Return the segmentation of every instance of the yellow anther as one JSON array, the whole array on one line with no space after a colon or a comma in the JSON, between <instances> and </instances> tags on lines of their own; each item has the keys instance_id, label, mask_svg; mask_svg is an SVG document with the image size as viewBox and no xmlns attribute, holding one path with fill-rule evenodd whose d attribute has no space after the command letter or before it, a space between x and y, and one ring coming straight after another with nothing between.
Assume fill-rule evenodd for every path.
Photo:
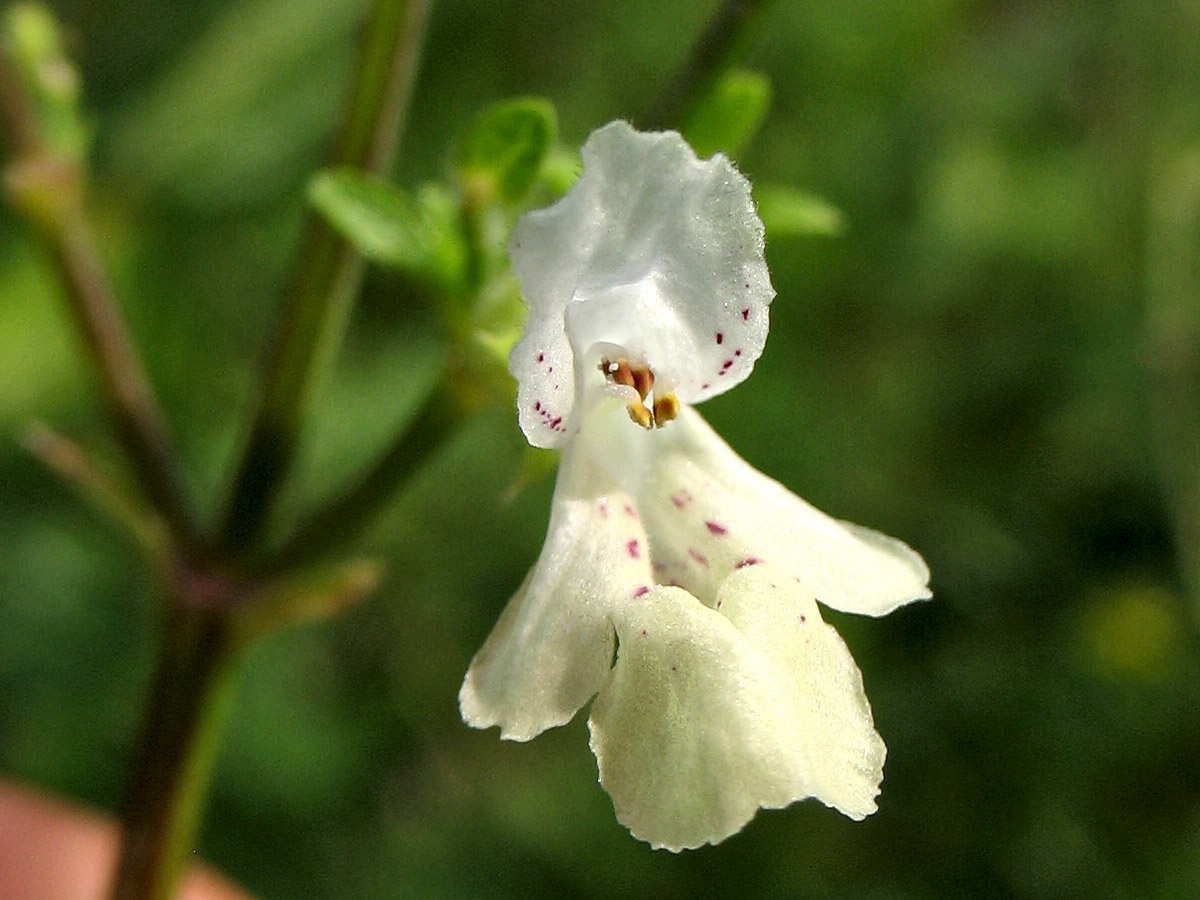
<instances>
[{"instance_id":1,"label":"yellow anther","mask_svg":"<svg viewBox=\"0 0 1200 900\"><path fill-rule=\"evenodd\" d=\"M652 412L648 409L639 401L635 401L630 403L627 408L631 420L643 428L648 430L652 428L654 421Z\"/></svg>"},{"instance_id":2,"label":"yellow anther","mask_svg":"<svg viewBox=\"0 0 1200 900\"><path fill-rule=\"evenodd\" d=\"M661 427L678 416L680 404L674 392L668 392L655 397L652 412L653 420L656 427Z\"/></svg>"}]
</instances>

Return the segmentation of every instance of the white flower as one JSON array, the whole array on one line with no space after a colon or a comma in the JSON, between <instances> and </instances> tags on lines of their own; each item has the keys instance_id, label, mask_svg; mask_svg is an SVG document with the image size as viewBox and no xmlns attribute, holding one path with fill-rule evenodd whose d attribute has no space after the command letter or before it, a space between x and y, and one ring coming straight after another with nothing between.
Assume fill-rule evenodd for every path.
<instances>
[{"instance_id":1,"label":"white flower","mask_svg":"<svg viewBox=\"0 0 1200 900\"><path fill-rule=\"evenodd\" d=\"M775 808L812 796L858 820L874 811L886 749L874 726L858 669L837 632L822 621L815 601L846 612L882 615L911 600L929 598L928 572L921 558L903 543L823 514L742 461L689 406L744 380L764 346L772 290L762 255L762 230L745 180L722 155L700 163L677 133L640 134L619 121L596 131L583 148L584 173L563 201L520 220L509 247L530 311L526 332L509 359L519 385L520 422L531 443L564 449L543 552L469 668L459 696L463 719L476 728L498 725L506 739L525 740L568 720L595 695L588 726L601 777L623 825L654 846L678 850L716 842L739 830L760 807Z\"/></svg>"}]
</instances>

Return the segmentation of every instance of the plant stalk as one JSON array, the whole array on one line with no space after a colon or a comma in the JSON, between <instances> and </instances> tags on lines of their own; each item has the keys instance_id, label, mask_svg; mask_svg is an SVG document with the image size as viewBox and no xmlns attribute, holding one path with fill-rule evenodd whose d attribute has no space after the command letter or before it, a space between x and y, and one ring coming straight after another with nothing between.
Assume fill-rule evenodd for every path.
<instances>
[{"instance_id":1,"label":"plant stalk","mask_svg":"<svg viewBox=\"0 0 1200 900\"><path fill-rule=\"evenodd\" d=\"M349 546L379 510L394 498L399 488L425 463L462 421L465 409L471 402L459 396L452 370L447 370L418 412L365 475L311 518L301 524L270 557L265 570L269 574L326 557Z\"/></svg>"},{"instance_id":2,"label":"plant stalk","mask_svg":"<svg viewBox=\"0 0 1200 900\"><path fill-rule=\"evenodd\" d=\"M38 230L51 253L72 314L101 383L102 394L118 438L142 487L183 543L191 544L197 537L198 529L173 441L104 274L83 203L85 175L79 162L60 156L43 143L29 97L24 92L9 60L0 52L0 114L14 156L4 172L5 187L17 206Z\"/></svg>"},{"instance_id":3,"label":"plant stalk","mask_svg":"<svg viewBox=\"0 0 1200 900\"><path fill-rule=\"evenodd\" d=\"M226 609L194 607L175 598L167 612L157 672L136 748L128 796L122 813L123 839L118 866L109 896L110 900L172 900L189 863L224 725L232 704L236 656ZM212 587L199 580L182 586L183 591L205 593Z\"/></svg>"},{"instance_id":4,"label":"plant stalk","mask_svg":"<svg viewBox=\"0 0 1200 900\"><path fill-rule=\"evenodd\" d=\"M361 281L364 261L317 213L309 211L280 326L269 357L262 395L234 481L217 547L225 552L247 548L260 538L279 489L289 473L306 411L340 344L348 315ZM421 45L432 0L376 0L368 21L341 129L328 162L329 166L351 166L384 176L391 167L418 69Z\"/></svg>"}]
</instances>

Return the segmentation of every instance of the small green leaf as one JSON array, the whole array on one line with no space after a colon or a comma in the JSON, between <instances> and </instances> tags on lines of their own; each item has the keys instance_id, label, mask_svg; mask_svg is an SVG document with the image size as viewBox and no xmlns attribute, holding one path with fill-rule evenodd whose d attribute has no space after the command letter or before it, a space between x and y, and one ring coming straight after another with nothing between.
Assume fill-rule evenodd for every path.
<instances>
[{"instance_id":1,"label":"small green leaf","mask_svg":"<svg viewBox=\"0 0 1200 900\"><path fill-rule=\"evenodd\" d=\"M313 206L367 259L445 284L451 276L457 254L453 253L453 236L438 224L422 204L398 187L369 174L349 169L319 172L309 184L308 197Z\"/></svg>"},{"instance_id":2,"label":"small green leaf","mask_svg":"<svg viewBox=\"0 0 1200 900\"><path fill-rule=\"evenodd\" d=\"M771 237L788 237L812 235L835 236L841 234L844 228L844 219L840 210L821 198L808 194L786 185L768 184L754 184L753 195L767 235Z\"/></svg>"},{"instance_id":3,"label":"small green leaf","mask_svg":"<svg viewBox=\"0 0 1200 900\"><path fill-rule=\"evenodd\" d=\"M268 584L255 596L252 602L239 608L235 622L242 639L256 638L281 626L324 619L337 614L360 600L377 587L383 573L383 564L373 559L356 558L327 567L321 567Z\"/></svg>"},{"instance_id":4,"label":"small green leaf","mask_svg":"<svg viewBox=\"0 0 1200 900\"><path fill-rule=\"evenodd\" d=\"M703 159L719 151L735 157L745 148L761 126L771 100L771 84L767 77L759 73L741 70L729 70L717 81L710 92L693 105L687 116L681 131L698 155Z\"/></svg>"},{"instance_id":5,"label":"small green leaf","mask_svg":"<svg viewBox=\"0 0 1200 900\"><path fill-rule=\"evenodd\" d=\"M541 185L544 191L549 193L551 199L557 199L566 193L579 177L582 165L579 153L574 149L556 146L551 148L544 161L541 173Z\"/></svg>"},{"instance_id":6,"label":"small green leaf","mask_svg":"<svg viewBox=\"0 0 1200 900\"><path fill-rule=\"evenodd\" d=\"M532 185L555 137L557 127L555 110L548 101L537 98L518 98L493 105L484 111L474 120L460 140L456 160L459 177L465 189L472 193L478 192L511 204L523 198Z\"/></svg>"}]
</instances>

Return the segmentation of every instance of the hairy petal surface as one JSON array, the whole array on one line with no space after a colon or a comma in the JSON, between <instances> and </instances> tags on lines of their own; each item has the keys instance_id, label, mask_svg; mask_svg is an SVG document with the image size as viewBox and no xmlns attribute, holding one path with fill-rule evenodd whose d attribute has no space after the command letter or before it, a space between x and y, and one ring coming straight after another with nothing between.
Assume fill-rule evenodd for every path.
<instances>
[{"instance_id":1,"label":"hairy petal surface","mask_svg":"<svg viewBox=\"0 0 1200 900\"><path fill-rule=\"evenodd\" d=\"M791 722L793 744L803 756L806 792L857 821L875 811L887 748L874 728L870 706L864 691L861 673L838 632L822 620L815 602L800 587L766 565L739 569L721 587L717 608L758 652L771 658L786 675L787 693L793 705Z\"/></svg>"},{"instance_id":2,"label":"hairy petal surface","mask_svg":"<svg viewBox=\"0 0 1200 900\"><path fill-rule=\"evenodd\" d=\"M651 539L658 581L679 583L711 606L727 574L735 569L767 563L799 584L823 604L842 611L881 616L910 601L930 598L928 569L921 557L904 543L871 530L831 518L745 462L692 409L684 407L675 421L645 438L657 442L653 453L642 453L641 483L635 488Z\"/></svg>"},{"instance_id":3,"label":"hairy petal surface","mask_svg":"<svg viewBox=\"0 0 1200 900\"><path fill-rule=\"evenodd\" d=\"M658 587L638 603L628 605L617 619L618 657L610 679L593 704L589 724L601 782L612 798L617 818L636 837L656 847L677 851L720 841L741 829L760 807L781 807L808 795L804 773L804 757L794 742L794 709L773 658L757 653L730 621L680 588Z\"/></svg>"},{"instance_id":4,"label":"hairy petal surface","mask_svg":"<svg viewBox=\"0 0 1200 900\"><path fill-rule=\"evenodd\" d=\"M613 484L592 456L595 446L583 440L572 444L563 455L546 540L538 560L469 667L459 694L461 715L468 724L481 729L499 724L502 738L527 741L548 728L566 723L600 688L609 674L613 649L612 608L648 591L652 582L648 544L641 521L630 497Z\"/></svg>"},{"instance_id":5,"label":"hairy petal surface","mask_svg":"<svg viewBox=\"0 0 1200 900\"><path fill-rule=\"evenodd\" d=\"M639 133L625 122L614 122L594 132L582 148L583 174L563 199L549 207L520 218L509 241L509 253L529 310L526 331L509 356L510 369L518 381L518 406L521 428L534 446L559 446L571 430L579 373L598 364L594 351L621 352L652 370L660 383L685 402L700 402L745 380L763 349L768 327L768 305L774 295L763 256L763 228L751 201L749 184L722 154L700 162L677 132Z\"/></svg>"}]
</instances>

